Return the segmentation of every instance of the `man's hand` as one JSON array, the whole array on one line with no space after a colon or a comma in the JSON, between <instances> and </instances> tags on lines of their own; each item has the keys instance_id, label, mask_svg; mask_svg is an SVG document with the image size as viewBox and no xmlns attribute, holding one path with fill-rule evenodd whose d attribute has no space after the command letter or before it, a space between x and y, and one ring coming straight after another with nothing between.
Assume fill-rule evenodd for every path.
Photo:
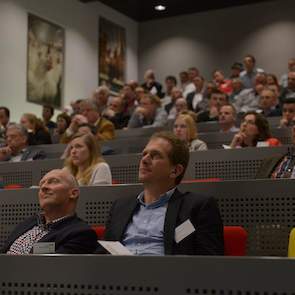
<instances>
[{"instance_id":1,"label":"man's hand","mask_svg":"<svg viewBox=\"0 0 295 295\"><path fill-rule=\"evenodd\" d=\"M0 160L3 160L8 157L12 154L12 151L10 147L6 146L7 147L0 148Z\"/></svg>"}]
</instances>

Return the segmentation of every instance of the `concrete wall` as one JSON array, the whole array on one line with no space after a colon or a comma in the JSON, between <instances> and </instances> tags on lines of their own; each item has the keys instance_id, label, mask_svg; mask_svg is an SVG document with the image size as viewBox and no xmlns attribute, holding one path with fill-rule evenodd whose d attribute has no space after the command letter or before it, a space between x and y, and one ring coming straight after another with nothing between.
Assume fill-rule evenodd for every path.
<instances>
[{"instance_id":1,"label":"concrete wall","mask_svg":"<svg viewBox=\"0 0 295 295\"><path fill-rule=\"evenodd\" d=\"M151 21L140 24L139 35L139 76L142 80L144 71L148 68L152 68L156 71L158 80L163 81L166 75L173 74L177 76L180 71L191 66L197 66L203 75L208 79L214 69L219 68L228 73L231 65L234 61L241 61L244 54L251 53L257 57L257 65L272 73L280 75L286 71L288 58L295 56L295 0L280 0L274 1L207 12Z\"/></svg>"},{"instance_id":2,"label":"concrete wall","mask_svg":"<svg viewBox=\"0 0 295 295\"><path fill-rule=\"evenodd\" d=\"M27 47L27 27L28 13L34 14L62 26L65 30L65 62L64 85L64 105L68 104L72 100L90 95L97 85L98 81L98 19L100 15L126 28L127 37L127 60L126 79L137 79L138 61L137 50L138 40L138 23L100 3L83 4L75 0L52 0L48 1L38 0L0 0L0 6L0 105L4 105L10 108L13 121L18 121L22 113L27 112L33 112L41 116L41 107L35 104L26 102L26 81Z\"/></svg>"}]
</instances>

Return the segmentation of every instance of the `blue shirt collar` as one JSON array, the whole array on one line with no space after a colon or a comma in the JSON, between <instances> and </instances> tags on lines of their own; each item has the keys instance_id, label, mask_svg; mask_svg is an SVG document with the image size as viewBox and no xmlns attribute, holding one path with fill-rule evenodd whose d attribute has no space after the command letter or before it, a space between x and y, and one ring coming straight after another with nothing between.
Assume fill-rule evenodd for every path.
<instances>
[{"instance_id":1,"label":"blue shirt collar","mask_svg":"<svg viewBox=\"0 0 295 295\"><path fill-rule=\"evenodd\" d=\"M152 203L147 205L144 201L144 191L139 194L137 198L138 201L140 205L146 207L147 209L151 209L156 208L163 206L168 203L168 202L175 191L176 189L176 187L173 188L160 196L160 198L156 201Z\"/></svg>"}]
</instances>

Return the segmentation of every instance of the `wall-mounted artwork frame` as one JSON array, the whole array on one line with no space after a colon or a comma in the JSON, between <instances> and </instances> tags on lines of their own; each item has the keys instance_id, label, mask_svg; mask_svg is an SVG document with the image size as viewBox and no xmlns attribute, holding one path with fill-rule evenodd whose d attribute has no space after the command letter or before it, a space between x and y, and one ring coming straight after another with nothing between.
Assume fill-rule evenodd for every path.
<instances>
[{"instance_id":1,"label":"wall-mounted artwork frame","mask_svg":"<svg viewBox=\"0 0 295 295\"><path fill-rule=\"evenodd\" d=\"M125 82L126 60L126 30L122 27L100 16L99 21L99 85L107 85L111 91L116 93L120 91L123 86Z\"/></svg>"},{"instance_id":2,"label":"wall-mounted artwork frame","mask_svg":"<svg viewBox=\"0 0 295 295\"><path fill-rule=\"evenodd\" d=\"M62 27L49 21L29 13L28 16L28 30L27 53L27 101L43 105L50 105L56 108L62 108L63 92L64 70L65 35L65 31Z\"/></svg>"}]
</instances>

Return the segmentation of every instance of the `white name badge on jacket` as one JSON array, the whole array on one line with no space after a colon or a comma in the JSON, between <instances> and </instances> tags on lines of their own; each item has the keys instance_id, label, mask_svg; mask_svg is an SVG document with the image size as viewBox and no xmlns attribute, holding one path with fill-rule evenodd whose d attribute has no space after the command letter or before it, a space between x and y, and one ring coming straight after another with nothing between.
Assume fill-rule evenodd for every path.
<instances>
[{"instance_id":1,"label":"white name badge on jacket","mask_svg":"<svg viewBox=\"0 0 295 295\"><path fill-rule=\"evenodd\" d=\"M54 254L55 252L55 242L41 242L39 243L35 243L33 246L33 254Z\"/></svg>"},{"instance_id":2,"label":"white name badge on jacket","mask_svg":"<svg viewBox=\"0 0 295 295\"><path fill-rule=\"evenodd\" d=\"M196 230L195 228L189 219L188 219L180 225L176 227L175 232L175 239L176 243L178 243L191 234Z\"/></svg>"}]
</instances>

